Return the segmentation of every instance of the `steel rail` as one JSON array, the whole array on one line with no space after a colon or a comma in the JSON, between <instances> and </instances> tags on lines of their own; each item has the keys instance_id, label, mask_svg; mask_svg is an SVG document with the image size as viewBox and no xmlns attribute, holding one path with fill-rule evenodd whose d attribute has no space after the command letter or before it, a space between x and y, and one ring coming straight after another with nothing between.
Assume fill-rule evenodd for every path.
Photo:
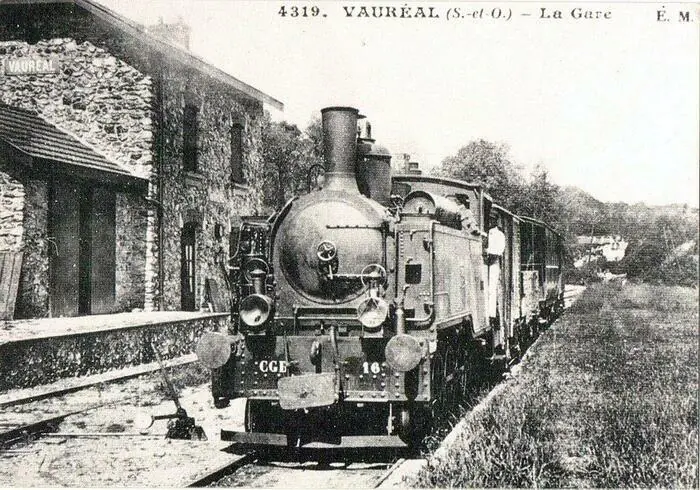
<instances>
[{"instance_id":1,"label":"steel rail","mask_svg":"<svg viewBox=\"0 0 700 490\"><path fill-rule=\"evenodd\" d=\"M130 368L110 371L81 378L74 378L75 382L67 386L64 382L61 387L54 388L48 385L22 390L19 395L11 396L0 396L0 408L29 403L72 393L105 383L114 383L131 379L161 370L157 363L149 363ZM189 365L198 362L195 353L164 361L166 370Z\"/></svg>"},{"instance_id":2,"label":"steel rail","mask_svg":"<svg viewBox=\"0 0 700 490\"><path fill-rule=\"evenodd\" d=\"M16 426L8 430L0 432L0 447L5 448L23 439L28 441L30 436L48 432L57 432L59 424L66 418L99 408L111 406L123 402L135 399L138 395L133 395L122 399L93 405L59 415L37 421L27 424Z\"/></svg>"},{"instance_id":3,"label":"steel rail","mask_svg":"<svg viewBox=\"0 0 700 490\"><path fill-rule=\"evenodd\" d=\"M22 440L28 441L32 436L45 432L56 432L60 423L66 418L79 412L73 412L56 416L28 424L22 425L0 433L0 447L4 448Z\"/></svg>"},{"instance_id":4,"label":"steel rail","mask_svg":"<svg viewBox=\"0 0 700 490\"><path fill-rule=\"evenodd\" d=\"M185 485L186 488L197 487L205 487L229 474L234 472L241 467L254 461L257 456L257 452L253 451L242 456L235 460L225 464L209 472L202 476L199 476Z\"/></svg>"},{"instance_id":5,"label":"steel rail","mask_svg":"<svg viewBox=\"0 0 700 490\"><path fill-rule=\"evenodd\" d=\"M378 479L373 488L379 488L398 468L406 461L405 458L400 458Z\"/></svg>"}]
</instances>

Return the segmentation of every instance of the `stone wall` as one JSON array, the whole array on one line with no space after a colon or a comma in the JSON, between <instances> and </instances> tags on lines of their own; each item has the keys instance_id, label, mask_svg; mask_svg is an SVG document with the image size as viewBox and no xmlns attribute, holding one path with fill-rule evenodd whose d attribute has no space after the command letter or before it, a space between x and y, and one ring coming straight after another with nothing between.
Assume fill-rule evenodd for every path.
<instances>
[{"instance_id":1,"label":"stone wall","mask_svg":"<svg viewBox=\"0 0 700 490\"><path fill-rule=\"evenodd\" d=\"M152 170L152 100L153 96L150 78L106 51L88 42L79 43L70 38L55 38L31 44L21 41L10 41L0 42L0 61L32 57L56 57L61 70L55 74L13 76L7 75L0 77L0 101L12 106L37 112L43 118L63 130L73 134L108 158L129 168L137 175L149 177Z\"/></svg>"},{"instance_id":2,"label":"stone wall","mask_svg":"<svg viewBox=\"0 0 700 490\"><path fill-rule=\"evenodd\" d=\"M163 296L165 310L180 309L180 238L183 225L192 220L197 221L197 285L196 304L200 305L204 298L205 278L217 279L220 289L224 287L222 274L216 258L222 250L228 252L230 227L238 227L240 216L254 214L261 209L261 195L263 164L260 149L263 109L261 104L242 100L231 90L193 73L187 74L173 66L166 66L163 91L164 129L163 134L166 142L163 146L164 186L163 214L164 220L164 268L165 276ZM184 171L182 153L183 136L182 121L185 104L194 104L198 109L198 171L194 173ZM246 185L242 186L231 183L231 148L230 131L233 124L243 124L243 171ZM217 223L222 226L224 233L222 239L216 239L214 230Z\"/></svg>"},{"instance_id":3,"label":"stone wall","mask_svg":"<svg viewBox=\"0 0 700 490\"><path fill-rule=\"evenodd\" d=\"M63 378L92 375L114 370L157 361L153 349L156 345L162 359L171 359L192 353L203 332L224 330L230 321L228 315L210 315L195 319L176 321L109 330L102 330L86 333L0 343L0 393L13 389L26 388L55 382Z\"/></svg>"},{"instance_id":4,"label":"stone wall","mask_svg":"<svg viewBox=\"0 0 700 490\"><path fill-rule=\"evenodd\" d=\"M148 210L143 209L141 197L119 192L116 197L116 239L119 255L116 263L115 280L115 310L120 311L128 311L144 308L146 278L145 274L146 266L146 243Z\"/></svg>"},{"instance_id":5,"label":"stone wall","mask_svg":"<svg viewBox=\"0 0 700 490\"><path fill-rule=\"evenodd\" d=\"M28 180L25 185L26 195L24 218L24 233L23 238L24 250L20 282L15 311L15 318L40 318L49 316L49 253L56 253L55 245L46 233L48 226L48 185L46 181L36 180Z\"/></svg>"}]
</instances>

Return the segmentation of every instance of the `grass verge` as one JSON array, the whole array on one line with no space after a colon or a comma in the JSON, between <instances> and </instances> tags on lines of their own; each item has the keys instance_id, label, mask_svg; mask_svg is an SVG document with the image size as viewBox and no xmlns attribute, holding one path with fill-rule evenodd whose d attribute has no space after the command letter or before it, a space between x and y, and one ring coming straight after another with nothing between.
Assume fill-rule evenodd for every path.
<instances>
[{"instance_id":1,"label":"grass verge","mask_svg":"<svg viewBox=\"0 0 700 490\"><path fill-rule=\"evenodd\" d=\"M433 458L412 484L421 487L698 487L698 290L662 286L599 284L589 288L556 324L542 336L516 378L481 410L470 417L451 447L438 458Z\"/></svg>"}]
</instances>

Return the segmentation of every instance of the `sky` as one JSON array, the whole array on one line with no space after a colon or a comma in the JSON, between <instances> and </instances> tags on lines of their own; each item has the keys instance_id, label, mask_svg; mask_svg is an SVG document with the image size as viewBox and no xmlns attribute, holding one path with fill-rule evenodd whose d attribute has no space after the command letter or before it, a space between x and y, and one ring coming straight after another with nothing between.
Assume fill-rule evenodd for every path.
<instances>
[{"instance_id":1,"label":"sky","mask_svg":"<svg viewBox=\"0 0 700 490\"><path fill-rule=\"evenodd\" d=\"M700 8L694 3L512 2L343 2L333 1L307 2L216 0L98 0L119 13L141 23L174 22L180 17L191 26L191 51L230 74L285 103L284 113L268 108L275 119L291 121L303 128L321 108L331 105L354 105L371 120L375 139L393 153L409 153L427 171L471 141L479 138L508 144L511 158L528 173L537 165L544 166L555 184L577 186L603 201L653 204L684 203L698 207L700 109ZM363 6L410 8L410 15L432 6L438 19L347 16L345 9L359 15ZM572 9L608 12L608 19L573 19ZM307 7L308 17L292 17L292 7ZM497 8L511 20L487 18ZM462 14L478 14L456 18L456 8ZM280 7L286 6L286 16L280 15ZM314 17L312 6L320 8Z\"/></svg>"}]
</instances>

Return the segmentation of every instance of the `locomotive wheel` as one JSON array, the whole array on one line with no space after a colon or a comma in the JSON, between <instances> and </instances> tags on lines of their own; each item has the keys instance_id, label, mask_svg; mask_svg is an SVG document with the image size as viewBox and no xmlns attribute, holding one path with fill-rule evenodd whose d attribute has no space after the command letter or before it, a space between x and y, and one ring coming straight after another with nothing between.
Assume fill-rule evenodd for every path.
<instances>
[{"instance_id":1,"label":"locomotive wheel","mask_svg":"<svg viewBox=\"0 0 700 490\"><path fill-rule=\"evenodd\" d=\"M448 407L452 406L455 402L457 397L457 391L459 371L458 372L459 363L459 359L455 350L451 346L446 349L443 373L443 379L445 383L443 401L443 406Z\"/></svg>"},{"instance_id":2,"label":"locomotive wheel","mask_svg":"<svg viewBox=\"0 0 700 490\"><path fill-rule=\"evenodd\" d=\"M524 353L527 348L526 341L522 324L519 320L515 326L514 332L514 336L510 339L511 353L513 354L513 358L518 360L521 359Z\"/></svg>"},{"instance_id":3,"label":"locomotive wheel","mask_svg":"<svg viewBox=\"0 0 700 490\"><path fill-rule=\"evenodd\" d=\"M470 359L471 335L472 328L470 324L466 323L460 333L457 340L458 350L457 354L458 358L457 364L456 383L456 388L458 401L462 401L467 392L470 385L472 383L475 372L475 366L471 365L474 360Z\"/></svg>"},{"instance_id":4,"label":"locomotive wheel","mask_svg":"<svg viewBox=\"0 0 700 490\"><path fill-rule=\"evenodd\" d=\"M521 342L521 346L524 353L532 344L534 340L533 335L532 328L530 324L525 320L520 322Z\"/></svg>"},{"instance_id":5,"label":"locomotive wheel","mask_svg":"<svg viewBox=\"0 0 700 490\"><path fill-rule=\"evenodd\" d=\"M431 371L431 379L430 383L432 396L431 405L437 405L438 410L444 408L444 403L445 375L444 377L445 369L445 359L442 353L438 351L434 354Z\"/></svg>"},{"instance_id":6,"label":"locomotive wheel","mask_svg":"<svg viewBox=\"0 0 700 490\"><path fill-rule=\"evenodd\" d=\"M432 429L434 417L433 410L426 404L409 404L400 416L400 425L399 436L411 449L417 448L421 443L425 437L429 435Z\"/></svg>"},{"instance_id":7,"label":"locomotive wheel","mask_svg":"<svg viewBox=\"0 0 700 490\"><path fill-rule=\"evenodd\" d=\"M471 368L470 370L469 360L466 351L462 354L462 366L460 367L459 380L459 389L460 397L464 397L468 391L470 383L470 376Z\"/></svg>"},{"instance_id":8,"label":"locomotive wheel","mask_svg":"<svg viewBox=\"0 0 700 490\"><path fill-rule=\"evenodd\" d=\"M475 356L472 355L471 345L467 343L465 338L460 351L461 353L461 370L459 376L459 393L462 398L466 396L475 382L476 375Z\"/></svg>"},{"instance_id":9,"label":"locomotive wheel","mask_svg":"<svg viewBox=\"0 0 700 490\"><path fill-rule=\"evenodd\" d=\"M564 311L564 303L563 298L562 300L558 300L555 304L554 311L554 319L557 319Z\"/></svg>"},{"instance_id":10,"label":"locomotive wheel","mask_svg":"<svg viewBox=\"0 0 700 490\"><path fill-rule=\"evenodd\" d=\"M286 431L284 423L284 418L281 409L272 406L269 401L263 400L254 400L248 399L246 402L244 426L246 432L263 432L282 433Z\"/></svg>"}]
</instances>

